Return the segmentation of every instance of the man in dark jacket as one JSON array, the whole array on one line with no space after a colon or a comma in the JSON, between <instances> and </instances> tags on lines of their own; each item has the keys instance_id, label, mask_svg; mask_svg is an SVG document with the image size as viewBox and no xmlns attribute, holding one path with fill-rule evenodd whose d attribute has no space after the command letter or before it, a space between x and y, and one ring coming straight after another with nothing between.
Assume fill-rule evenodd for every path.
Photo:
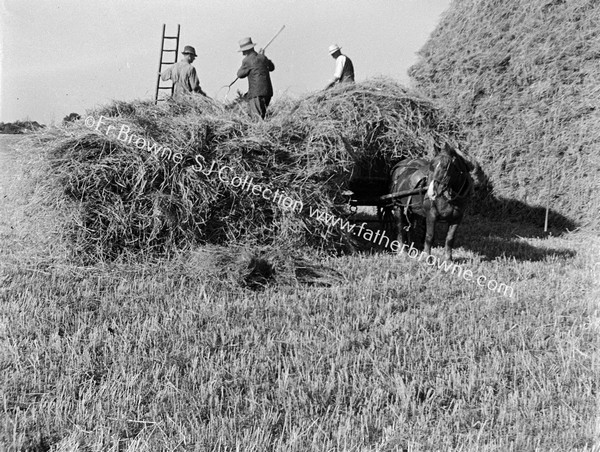
<instances>
[{"instance_id":1,"label":"man in dark jacket","mask_svg":"<svg viewBox=\"0 0 600 452\"><path fill-rule=\"evenodd\" d=\"M244 56L241 67L237 72L237 78L248 78L249 87L247 96L249 107L249 111L251 115L264 119L267 108L273 95L273 90L269 73L275 69L274 64L264 55L262 51L258 53L254 50L255 45L250 38L245 38L239 41L240 49Z\"/></svg>"}]
</instances>

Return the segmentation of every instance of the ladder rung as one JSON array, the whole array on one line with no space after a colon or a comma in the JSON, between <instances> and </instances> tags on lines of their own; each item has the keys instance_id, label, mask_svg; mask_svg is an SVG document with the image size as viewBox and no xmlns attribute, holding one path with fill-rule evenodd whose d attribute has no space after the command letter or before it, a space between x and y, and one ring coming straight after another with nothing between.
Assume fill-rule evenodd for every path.
<instances>
[{"instance_id":1,"label":"ladder rung","mask_svg":"<svg viewBox=\"0 0 600 452\"><path fill-rule=\"evenodd\" d=\"M170 66L177 63L177 54L179 50L180 30L180 24L177 25L177 35L172 35L166 36L166 24L163 24L162 29L161 51L159 63L159 75L156 83L155 104L165 99L159 99L159 92L162 90L168 90L172 93L175 87L172 83L168 86L161 86L160 83L162 79L161 73L164 69L164 66ZM175 40L175 49L171 48L165 49L165 46L172 48L173 44L166 44L167 40ZM168 59L167 53L173 55L174 61L163 61L164 58Z\"/></svg>"}]
</instances>

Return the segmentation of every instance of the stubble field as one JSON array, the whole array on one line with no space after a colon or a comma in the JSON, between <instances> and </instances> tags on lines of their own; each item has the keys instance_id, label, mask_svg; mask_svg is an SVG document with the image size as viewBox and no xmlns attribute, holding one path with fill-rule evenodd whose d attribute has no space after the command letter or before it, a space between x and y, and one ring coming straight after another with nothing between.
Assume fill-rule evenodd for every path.
<instances>
[{"instance_id":1,"label":"stubble field","mask_svg":"<svg viewBox=\"0 0 600 452\"><path fill-rule=\"evenodd\" d=\"M233 285L227 275L205 276L202 249L163 260L130 261L82 266L72 263L57 238L62 219L50 212L31 211L26 204L34 189L24 173L36 152L15 156L8 139L1 139L0 267L0 443L5 450L131 450L242 450L246 451L367 450L393 451L536 450L543 451L592 450L597 439L598 335L597 312L600 240L589 233L577 232L545 237L539 225L500 222L470 215L460 230L456 257L464 268L514 287L514 297L507 297L409 258L380 253L336 257L314 256L314 261L332 269L337 276L319 284L277 285L256 292Z\"/></svg>"}]
</instances>

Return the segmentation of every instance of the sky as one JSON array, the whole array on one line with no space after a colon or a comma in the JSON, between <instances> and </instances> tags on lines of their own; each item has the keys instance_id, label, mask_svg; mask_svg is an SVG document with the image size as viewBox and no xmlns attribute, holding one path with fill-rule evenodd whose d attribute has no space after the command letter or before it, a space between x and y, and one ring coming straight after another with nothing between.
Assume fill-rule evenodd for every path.
<instances>
[{"instance_id":1,"label":"sky","mask_svg":"<svg viewBox=\"0 0 600 452\"><path fill-rule=\"evenodd\" d=\"M417 53L437 24L443 11L449 7L449 0L131 0L0 0L0 122L28 119L47 124L60 121L71 112L82 114L88 109L114 100L154 99L161 43L162 24L166 24L168 34L176 32L177 24L181 25L180 51L186 45L194 46L198 55L194 63L203 89L213 98L223 101L227 90L221 87L232 82L241 63L238 40L250 36L259 48L267 43L284 24L285 28L265 52L275 65L275 71L271 73L276 98L283 95L298 96L324 88L334 71L334 61L327 52L329 45L337 43L354 64L357 81L384 74L408 86L407 69L417 61ZM241 80L233 85L229 98L234 97L236 90L247 91L247 80Z\"/></svg>"}]
</instances>

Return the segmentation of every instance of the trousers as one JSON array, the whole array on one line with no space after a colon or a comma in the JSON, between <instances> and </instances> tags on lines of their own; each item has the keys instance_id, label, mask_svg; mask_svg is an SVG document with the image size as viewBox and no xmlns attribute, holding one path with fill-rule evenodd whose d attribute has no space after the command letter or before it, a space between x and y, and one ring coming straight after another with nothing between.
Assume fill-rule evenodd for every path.
<instances>
[{"instance_id":1,"label":"trousers","mask_svg":"<svg viewBox=\"0 0 600 452\"><path fill-rule=\"evenodd\" d=\"M249 114L254 117L259 117L264 120L271 98L272 97L264 96L254 97L249 99L248 102Z\"/></svg>"}]
</instances>

